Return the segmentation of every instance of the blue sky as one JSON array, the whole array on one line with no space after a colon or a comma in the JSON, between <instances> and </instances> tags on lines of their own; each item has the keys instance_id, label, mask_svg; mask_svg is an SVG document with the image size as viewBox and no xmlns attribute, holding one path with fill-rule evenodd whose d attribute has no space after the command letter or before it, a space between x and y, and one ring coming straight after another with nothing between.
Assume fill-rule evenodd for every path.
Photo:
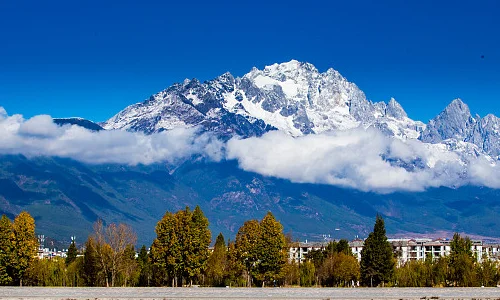
<instances>
[{"instance_id":1,"label":"blue sky","mask_svg":"<svg viewBox=\"0 0 500 300\"><path fill-rule=\"evenodd\" d=\"M273 1L139 1L17 1L0 1L0 104L9 114L20 113L28 117L39 114L49 114L55 117L79 116L102 122L130 104L142 101L150 95L186 78L210 79L227 71L239 77L253 68L294 59L313 63L321 72L332 66L358 85L373 102L396 97L411 117L426 122L442 110L452 99L459 97L469 104L473 113L500 115L500 1Z\"/></svg>"}]
</instances>

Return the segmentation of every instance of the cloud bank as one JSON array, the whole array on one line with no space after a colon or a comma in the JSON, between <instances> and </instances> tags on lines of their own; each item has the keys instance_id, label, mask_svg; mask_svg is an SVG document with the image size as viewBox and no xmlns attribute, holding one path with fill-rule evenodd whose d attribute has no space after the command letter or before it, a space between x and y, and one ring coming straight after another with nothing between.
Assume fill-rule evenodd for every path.
<instances>
[{"instance_id":1,"label":"cloud bank","mask_svg":"<svg viewBox=\"0 0 500 300\"><path fill-rule=\"evenodd\" d=\"M428 144L415 140L403 141L385 136L378 131L358 129L325 134L310 135L295 138L278 131L269 132L262 136L244 139L234 138L225 143L206 133L201 133L195 128L180 128L150 135L121 131L104 131L96 132L74 125L57 126L49 115L40 115L26 120L20 115L10 115L0 106L0 154L22 154L29 157L40 156L54 156L65 157L92 164L113 163L134 165L164 162L175 163L195 155L201 155L213 161L236 160L241 169L261 174L290 180L294 182L327 184L380 193L399 191L422 191L428 188L441 186L456 187L470 184L500 189L500 168L486 157L471 155L465 157L448 148L443 144Z\"/></svg>"},{"instance_id":2,"label":"cloud bank","mask_svg":"<svg viewBox=\"0 0 500 300\"><path fill-rule=\"evenodd\" d=\"M168 162L173 163L179 160L196 154L200 154L215 160L220 160L222 143L207 134L199 134L197 128L179 129L148 135L123 131L103 131L95 132L76 125L57 126L49 115L39 115L25 121L21 115L8 116L4 109L0 107L0 154L22 154L28 157L41 156L56 156L70 158L83 162L92 164L115 163L132 165L143 164L150 164L158 162Z\"/></svg>"},{"instance_id":3,"label":"cloud bank","mask_svg":"<svg viewBox=\"0 0 500 300\"><path fill-rule=\"evenodd\" d=\"M233 139L226 144L226 159L237 159L242 169L265 175L288 179L295 182L327 184L381 193L387 193L397 191L422 191L428 188L441 186L454 187L470 184L496 188L500 187L500 169L485 158L473 156L465 158L439 145L426 144L416 140L403 141L385 136L376 130L355 129L328 134L311 135L294 138L280 132L270 132L259 138Z\"/></svg>"}]
</instances>

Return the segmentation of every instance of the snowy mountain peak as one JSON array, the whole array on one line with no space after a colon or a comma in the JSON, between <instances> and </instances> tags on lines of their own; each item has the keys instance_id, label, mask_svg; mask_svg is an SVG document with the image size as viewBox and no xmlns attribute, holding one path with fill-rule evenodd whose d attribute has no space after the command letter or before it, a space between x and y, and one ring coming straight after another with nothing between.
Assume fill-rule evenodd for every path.
<instances>
[{"instance_id":1,"label":"snowy mountain peak","mask_svg":"<svg viewBox=\"0 0 500 300\"><path fill-rule=\"evenodd\" d=\"M449 115L461 115L466 117L470 117L471 115L470 110L467 104L466 104L459 98L455 98L457 99L452 100L448 106L446 107L444 111Z\"/></svg>"},{"instance_id":2,"label":"snowy mountain peak","mask_svg":"<svg viewBox=\"0 0 500 300\"><path fill-rule=\"evenodd\" d=\"M396 119L402 120L407 118L407 115L405 111L401 105L393 98L391 98L387 105L386 110L386 114L388 117L392 117Z\"/></svg>"},{"instance_id":3,"label":"snowy mountain peak","mask_svg":"<svg viewBox=\"0 0 500 300\"><path fill-rule=\"evenodd\" d=\"M465 140L470 135L472 128L477 121L472 117L468 106L460 99L455 99L437 116L429 122L425 131L422 133L421 140L425 142L435 143L452 138L460 140Z\"/></svg>"},{"instance_id":4,"label":"snowy mountain peak","mask_svg":"<svg viewBox=\"0 0 500 300\"><path fill-rule=\"evenodd\" d=\"M294 136L353 128L360 126L367 127L374 125L397 137L418 137L423 126L409 119L401 106L393 99L387 103L380 102L375 104L367 100L365 95L355 84L350 82L337 71L331 68L321 74L313 64L293 60L268 66L262 69L254 68L242 77L235 77L228 72L201 84L197 79L186 80L181 84L175 84L163 91L152 96L145 102L130 106L103 124L106 129L140 130L149 133L179 127L201 126L209 130L213 130L226 135L239 134L244 136L260 134L270 129L278 129Z\"/></svg>"}]
</instances>

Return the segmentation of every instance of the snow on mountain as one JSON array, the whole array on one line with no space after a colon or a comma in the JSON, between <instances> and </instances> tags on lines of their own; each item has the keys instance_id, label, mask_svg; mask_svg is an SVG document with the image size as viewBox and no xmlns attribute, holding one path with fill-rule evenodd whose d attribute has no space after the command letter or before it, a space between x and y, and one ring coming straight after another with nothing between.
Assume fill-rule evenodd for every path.
<instances>
[{"instance_id":1,"label":"snow on mountain","mask_svg":"<svg viewBox=\"0 0 500 300\"><path fill-rule=\"evenodd\" d=\"M401 105L392 98L387 104L383 102L374 103L367 100L365 95L355 84L348 81L338 72L333 69L320 73L312 64L293 61L268 66L261 70L254 68L242 77L234 78L230 73L226 73L210 81L201 84L197 79L186 80L181 84L176 84L145 101L128 107L103 124L104 129L121 129L151 133L178 127L200 126L223 135L237 134L243 136L259 135L270 129L278 129L294 136L355 128L359 126L367 127L374 126L381 129L390 135L402 138L417 138L425 126L408 118Z\"/></svg>"},{"instance_id":2,"label":"snow on mountain","mask_svg":"<svg viewBox=\"0 0 500 300\"><path fill-rule=\"evenodd\" d=\"M225 139L235 136L247 137L260 136L270 130L279 130L293 136L299 136L360 127L365 128L374 127L386 135L402 140L421 140L429 150L441 156L445 153L458 153L460 158L452 155L461 164L466 164L470 158L483 156L492 162L498 159L500 152L500 119L492 115L482 118L478 116L472 117L468 106L459 99L455 99L437 116L427 124L410 119L401 105L393 97L387 102L373 102L368 100L365 95L355 84L350 82L337 71L331 68L321 73L313 64L292 60L284 63L267 66L262 70L254 68L242 77L234 77L231 73L226 73L212 80L202 83L195 79L176 84L152 96L144 102L131 105L101 125L106 129L119 129L152 133L179 127L192 127L197 126L206 131L210 131ZM430 168L432 164L432 160L427 164Z\"/></svg>"},{"instance_id":3,"label":"snow on mountain","mask_svg":"<svg viewBox=\"0 0 500 300\"><path fill-rule=\"evenodd\" d=\"M459 99L455 99L437 116L431 120L423 133L422 132L421 140L425 142L436 143L449 138L463 139L470 135L471 130L477 121L472 117L468 106Z\"/></svg>"},{"instance_id":4,"label":"snow on mountain","mask_svg":"<svg viewBox=\"0 0 500 300\"><path fill-rule=\"evenodd\" d=\"M461 99L455 99L437 116L430 121L420 138L423 142L430 143L441 143L446 140L453 140L457 142L465 142L477 146L477 150L485 153L497 160L500 154L500 119L491 114L488 115L483 118L477 115L473 118L468 107Z\"/></svg>"}]
</instances>

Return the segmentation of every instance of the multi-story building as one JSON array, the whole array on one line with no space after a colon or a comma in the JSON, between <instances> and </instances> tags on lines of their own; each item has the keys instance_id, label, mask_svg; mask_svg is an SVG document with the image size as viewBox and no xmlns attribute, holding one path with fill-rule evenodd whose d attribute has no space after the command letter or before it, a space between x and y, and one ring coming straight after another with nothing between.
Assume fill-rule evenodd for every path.
<instances>
[{"instance_id":1,"label":"multi-story building","mask_svg":"<svg viewBox=\"0 0 500 300\"><path fill-rule=\"evenodd\" d=\"M441 257L449 255L451 251L450 239L438 239L434 240L425 238L419 238L417 239L387 239L391 244L400 265L413 260L424 260L428 258L437 259ZM304 242L306 243L299 242L289 248L289 260L294 260L297 262L305 260L307 254L314 250L324 250L327 246L329 242ZM486 257L493 260L500 260L500 245L496 244L485 244L479 240L472 240L471 250L477 260L480 261ZM356 239L348 243L353 254L360 262L361 258L361 254L364 244L364 240Z\"/></svg>"}]
</instances>

